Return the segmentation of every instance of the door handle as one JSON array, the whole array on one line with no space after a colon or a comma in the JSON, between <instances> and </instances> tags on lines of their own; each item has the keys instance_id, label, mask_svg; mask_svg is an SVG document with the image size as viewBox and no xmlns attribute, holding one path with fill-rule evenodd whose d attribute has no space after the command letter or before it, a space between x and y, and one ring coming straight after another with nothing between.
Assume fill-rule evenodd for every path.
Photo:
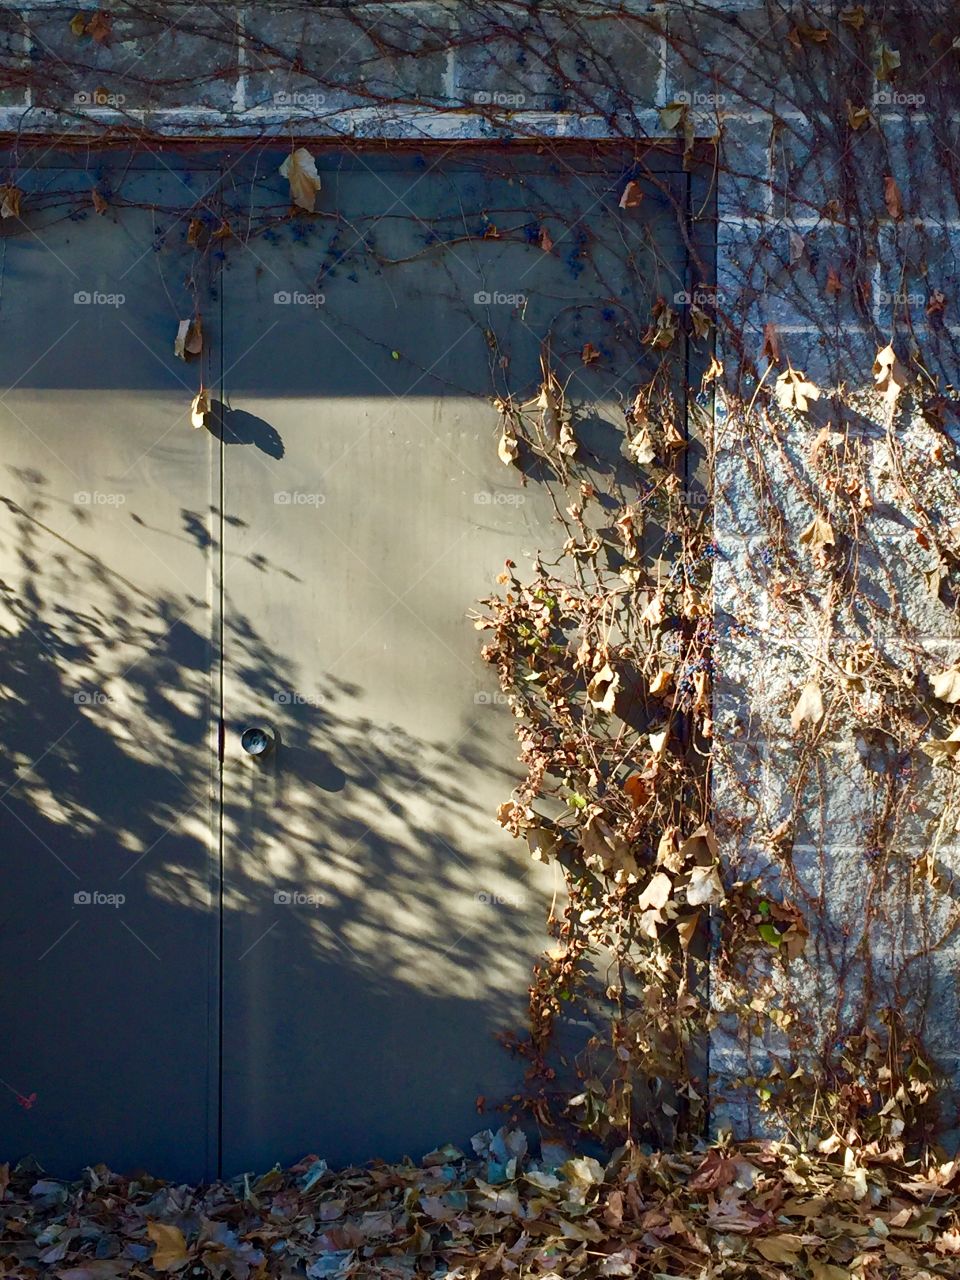
<instances>
[{"instance_id":1,"label":"door handle","mask_svg":"<svg viewBox=\"0 0 960 1280\"><path fill-rule=\"evenodd\" d=\"M265 756L271 751L274 745L274 735L270 729L260 726L249 726L241 731L240 740L241 747L246 754L255 758Z\"/></svg>"}]
</instances>

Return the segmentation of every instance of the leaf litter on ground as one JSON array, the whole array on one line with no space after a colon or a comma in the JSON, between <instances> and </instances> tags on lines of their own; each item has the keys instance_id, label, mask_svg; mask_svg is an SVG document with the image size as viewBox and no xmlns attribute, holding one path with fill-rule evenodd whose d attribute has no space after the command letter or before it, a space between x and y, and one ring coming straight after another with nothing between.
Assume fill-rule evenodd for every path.
<instances>
[{"instance_id":1,"label":"leaf litter on ground","mask_svg":"<svg viewBox=\"0 0 960 1280\"><path fill-rule=\"evenodd\" d=\"M310 1154L291 1168L193 1187L168 1183L146 1175L123 1176L97 1165L73 1183L47 1177L33 1159L0 1167L1 1275L81 1280L173 1276L252 1280L264 1277L402 1278L424 1276L461 1280L506 1276L559 1280L569 1277L635 1277L645 1280L803 1277L812 1280L928 1280L960 1274L960 1160L908 1160L897 1146L845 1147L838 1139L810 1152L770 1140L717 1145L684 1155L623 1146L605 1163L544 1140L535 1159L521 1130L478 1133L467 1153L449 1144L413 1161L334 1170Z\"/></svg>"}]
</instances>

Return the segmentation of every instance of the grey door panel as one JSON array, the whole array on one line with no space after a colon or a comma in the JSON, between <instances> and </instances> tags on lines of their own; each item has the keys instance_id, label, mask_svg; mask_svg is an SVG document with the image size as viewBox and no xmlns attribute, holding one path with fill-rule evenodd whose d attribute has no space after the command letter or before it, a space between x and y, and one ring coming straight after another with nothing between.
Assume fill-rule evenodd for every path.
<instances>
[{"instance_id":1,"label":"grey door panel","mask_svg":"<svg viewBox=\"0 0 960 1280\"><path fill-rule=\"evenodd\" d=\"M315 1150L332 1162L414 1154L500 1119L483 1108L515 1093L523 1076L494 1033L523 1026L531 963L541 951L555 871L532 862L493 819L520 773L511 719L467 614L511 557L528 576L537 550L557 546L560 531L538 464L502 465L492 396L536 394L542 347L584 411L575 425L581 452L601 474L637 483L621 456L622 408L660 358L639 343L654 299L686 287L688 258L676 225L692 181L670 156L647 155L644 204L625 213L617 205L631 159L618 150L445 148L344 150L312 145L323 180L316 217L289 216L289 187L278 171L286 150L161 149L156 155L19 156L26 224L0 222L0 811L5 892L0 910L0 1159L32 1153L55 1174L99 1161L183 1179L264 1167ZM178 319L203 313L204 357L187 365L172 354ZM216 398L207 431L191 429L188 408L201 376ZM190 214L234 230L213 248L189 244ZM247 727L266 728L273 748L255 759L240 744ZM602 361L583 365L584 343L600 348ZM109 203L101 215L90 201L94 183Z\"/></svg>"},{"instance_id":2,"label":"grey door panel","mask_svg":"<svg viewBox=\"0 0 960 1280\"><path fill-rule=\"evenodd\" d=\"M71 1173L99 1159L124 1170L148 1163L174 1177L215 1171L218 863L215 840L213 679L215 675L212 493L220 486L217 442L191 432L187 419L190 372L172 353L178 314L190 315L181 233L154 250L171 219L144 208L94 215L90 192L96 178L108 192L117 170L106 164L24 167L29 231L4 224L0 310L0 559L2 654L0 821L2 832L0 1130L5 1159L31 1153L53 1172ZM123 198L161 210L210 185L211 175L174 174L157 164L151 172L124 169ZM78 220L63 216L63 200L72 201Z\"/></svg>"},{"instance_id":3,"label":"grey door panel","mask_svg":"<svg viewBox=\"0 0 960 1280\"><path fill-rule=\"evenodd\" d=\"M637 340L655 297L683 287L684 260L673 215L651 187L650 211L627 225L617 210L624 159L446 149L393 154L318 151L321 217L281 226L228 258L223 274L225 401L246 426L246 443L225 446L225 637L223 1159L227 1173L316 1150L333 1162L418 1154L444 1139L465 1140L479 1125L476 1098L498 1101L520 1087L522 1071L495 1040L495 1032L522 1025L531 963L544 945L543 922L554 880L500 830L493 815L518 776L511 718L478 654L481 639L465 615L492 588L508 556L526 562L559 538L548 494L499 460L493 394L535 395L542 342L549 336L559 375L597 407L577 428L601 468L621 465L614 415L637 388ZM285 153L262 152L255 169L226 165L225 210L282 210L290 196L277 171ZM249 723L269 726L278 746L258 760L244 755L238 735ZM605 349L603 368L585 370L580 351L588 339Z\"/></svg>"}]
</instances>

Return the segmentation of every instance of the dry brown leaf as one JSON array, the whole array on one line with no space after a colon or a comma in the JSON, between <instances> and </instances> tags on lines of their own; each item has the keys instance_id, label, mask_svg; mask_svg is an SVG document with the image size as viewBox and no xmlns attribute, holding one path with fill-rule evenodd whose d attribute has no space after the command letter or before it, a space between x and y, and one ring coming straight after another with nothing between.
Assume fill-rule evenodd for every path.
<instances>
[{"instance_id":1,"label":"dry brown leaf","mask_svg":"<svg viewBox=\"0 0 960 1280\"><path fill-rule=\"evenodd\" d=\"M93 187L91 193L91 198L96 213L101 215L105 213L109 207L107 202L97 187Z\"/></svg>"},{"instance_id":2,"label":"dry brown leaf","mask_svg":"<svg viewBox=\"0 0 960 1280\"><path fill-rule=\"evenodd\" d=\"M892 409L907 381L907 372L897 356L891 343L877 353L872 370L876 388L883 395L888 407Z\"/></svg>"},{"instance_id":3,"label":"dry brown leaf","mask_svg":"<svg viewBox=\"0 0 960 1280\"><path fill-rule=\"evenodd\" d=\"M934 696L941 700L952 704L960 701L960 668L953 667L934 677L932 684Z\"/></svg>"},{"instance_id":4,"label":"dry brown leaf","mask_svg":"<svg viewBox=\"0 0 960 1280\"><path fill-rule=\"evenodd\" d=\"M584 365L590 365L600 359L600 352L589 342L584 344L581 353L581 360Z\"/></svg>"},{"instance_id":5,"label":"dry brown leaf","mask_svg":"<svg viewBox=\"0 0 960 1280\"><path fill-rule=\"evenodd\" d=\"M297 148L285 159L278 172L289 181L291 198L295 204L306 211L314 212L316 196L321 188L321 181L317 172L315 159L306 148Z\"/></svg>"},{"instance_id":6,"label":"dry brown leaf","mask_svg":"<svg viewBox=\"0 0 960 1280\"><path fill-rule=\"evenodd\" d=\"M768 322L765 326L763 344L761 350L761 358L766 359L773 364L780 364L781 356L778 336L774 325Z\"/></svg>"},{"instance_id":7,"label":"dry brown leaf","mask_svg":"<svg viewBox=\"0 0 960 1280\"><path fill-rule=\"evenodd\" d=\"M0 217L6 218L20 216L21 207L22 191L15 185L0 185Z\"/></svg>"},{"instance_id":8,"label":"dry brown leaf","mask_svg":"<svg viewBox=\"0 0 960 1280\"><path fill-rule=\"evenodd\" d=\"M544 252L548 253L554 248L554 243L546 226L543 226L540 231L539 242L540 247Z\"/></svg>"},{"instance_id":9,"label":"dry brown leaf","mask_svg":"<svg viewBox=\"0 0 960 1280\"><path fill-rule=\"evenodd\" d=\"M198 355L202 350L202 324L200 316L180 321L174 345L174 354L180 358L186 360L192 355Z\"/></svg>"},{"instance_id":10,"label":"dry brown leaf","mask_svg":"<svg viewBox=\"0 0 960 1280\"><path fill-rule=\"evenodd\" d=\"M510 465L516 460L519 451L517 438L504 427L500 439L498 446L498 455L501 461L506 465Z\"/></svg>"},{"instance_id":11,"label":"dry brown leaf","mask_svg":"<svg viewBox=\"0 0 960 1280\"><path fill-rule=\"evenodd\" d=\"M812 552L820 552L827 547L835 546L835 538L833 530L828 520L818 514L799 535L799 540L801 544L809 546Z\"/></svg>"},{"instance_id":12,"label":"dry brown leaf","mask_svg":"<svg viewBox=\"0 0 960 1280\"><path fill-rule=\"evenodd\" d=\"M803 723L809 723L814 726L822 720L824 715L824 708L822 694L818 683L813 679L805 685L791 714L791 725L794 731L798 731Z\"/></svg>"},{"instance_id":13,"label":"dry brown leaf","mask_svg":"<svg viewBox=\"0 0 960 1280\"><path fill-rule=\"evenodd\" d=\"M863 106L856 108L848 98L846 104L847 120L853 130L857 131L870 122L871 115L867 107Z\"/></svg>"},{"instance_id":14,"label":"dry brown leaf","mask_svg":"<svg viewBox=\"0 0 960 1280\"><path fill-rule=\"evenodd\" d=\"M619 201L619 208L624 209L636 207L643 201L643 195L638 182L631 180L625 186Z\"/></svg>"},{"instance_id":15,"label":"dry brown leaf","mask_svg":"<svg viewBox=\"0 0 960 1280\"><path fill-rule=\"evenodd\" d=\"M715 865L707 867L692 867L690 874L690 880L687 886L686 897L689 905L720 905L725 899L725 893L718 869Z\"/></svg>"},{"instance_id":16,"label":"dry brown leaf","mask_svg":"<svg viewBox=\"0 0 960 1280\"><path fill-rule=\"evenodd\" d=\"M892 176L888 175L884 179L884 201L891 217L896 221L902 220L904 213L902 197L898 184Z\"/></svg>"},{"instance_id":17,"label":"dry brown leaf","mask_svg":"<svg viewBox=\"0 0 960 1280\"><path fill-rule=\"evenodd\" d=\"M819 400L821 393L820 389L814 384L806 380L805 375L789 366L778 376L774 389L774 395L781 408L803 412L807 412L809 402Z\"/></svg>"},{"instance_id":18,"label":"dry brown leaf","mask_svg":"<svg viewBox=\"0 0 960 1280\"><path fill-rule=\"evenodd\" d=\"M609 663L605 663L601 669L593 676L587 687L588 698L593 706L607 714L613 711L616 693L620 683L619 675L610 667Z\"/></svg>"},{"instance_id":19,"label":"dry brown leaf","mask_svg":"<svg viewBox=\"0 0 960 1280\"><path fill-rule=\"evenodd\" d=\"M152 1220L147 1223L147 1234L156 1246L151 1262L156 1269L164 1271L179 1270L188 1262L190 1256L183 1233L177 1226Z\"/></svg>"}]
</instances>

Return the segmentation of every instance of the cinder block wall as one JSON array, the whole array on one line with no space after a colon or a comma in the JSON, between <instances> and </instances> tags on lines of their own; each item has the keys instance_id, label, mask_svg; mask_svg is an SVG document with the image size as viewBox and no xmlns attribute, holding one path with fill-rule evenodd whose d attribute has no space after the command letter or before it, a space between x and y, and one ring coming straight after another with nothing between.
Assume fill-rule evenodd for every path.
<instances>
[{"instance_id":1,"label":"cinder block wall","mask_svg":"<svg viewBox=\"0 0 960 1280\"><path fill-rule=\"evenodd\" d=\"M886 6L866 6L863 24L841 20L841 4L759 5L745 0L571 5L422 3L328 5L300 4L105 4L109 37L82 30L96 12L58 3L7 6L0 14L0 125L7 133L124 133L134 126L158 136L321 135L367 138L677 138L658 109L680 101L697 138L720 140L716 171L718 354L726 370L716 409L717 670L714 793L717 826L731 874L801 898L813 936L787 981L766 970L757 978L760 1004L785 985L808 1011L811 1041L867 992L875 1004L928 1000L927 1040L943 1066L958 1079L958 949L951 893L916 887L926 857L949 882L959 864L952 782L919 753L906 759L858 730L856 701L877 696L849 682L849 704L815 743L791 729L789 713L811 671L846 669L861 644L901 665L906 680L949 666L960 654L960 632L950 604L929 587L936 557L917 534L916 510L926 506L944 527L960 519L952 468L943 458L943 433L906 397L891 419L875 392L871 369L877 349L891 339L932 342L931 386L948 387L956 377L957 112L949 97L950 76L960 74L953 7L930 6L923 26ZM751 1010L732 1007L718 975L712 1067L717 1076L714 1118L747 1128L760 1122L751 1097L724 1086L786 1057L790 1033L744 1032ZM865 489L860 548L841 576L814 564L799 535L832 498L822 450L851 461ZM746 435L732 389L750 398L766 366L760 354L766 325L774 324L783 362L805 372L824 392L813 413L772 415ZM882 778L905 768L917 795L897 817L894 858L877 867ZM898 183L904 216L895 217L884 197L887 175ZM891 463L891 438L905 451L908 478ZM900 56L893 79L883 79L884 49ZM947 298L943 313L925 313L934 289ZM922 300L909 319L898 299L913 292ZM830 394L842 385L852 394L852 409ZM915 955L941 931L929 957Z\"/></svg>"}]
</instances>

